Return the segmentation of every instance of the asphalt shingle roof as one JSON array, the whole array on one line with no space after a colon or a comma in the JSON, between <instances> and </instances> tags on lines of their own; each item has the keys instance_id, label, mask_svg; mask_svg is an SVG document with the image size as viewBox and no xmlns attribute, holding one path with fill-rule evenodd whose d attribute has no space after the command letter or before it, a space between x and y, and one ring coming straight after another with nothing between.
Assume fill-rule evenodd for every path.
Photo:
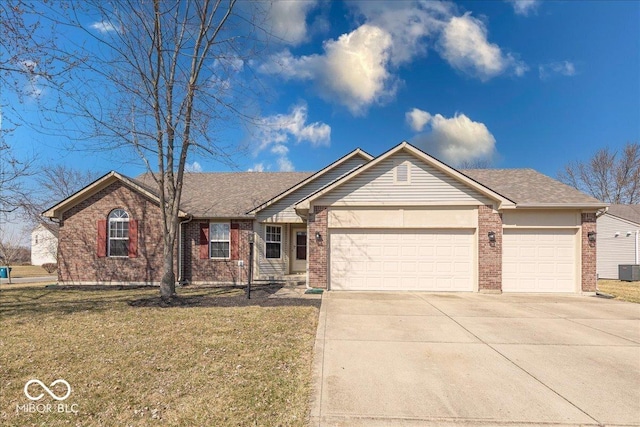
<instances>
[{"instance_id":1,"label":"asphalt shingle roof","mask_svg":"<svg viewBox=\"0 0 640 427\"><path fill-rule=\"evenodd\" d=\"M223 218L253 217L247 212L287 190L313 174L309 172L222 172L220 173L185 173L181 209L197 217L206 218L218 217ZM460 171L474 180L518 204L599 204L598 200L532 169L468 169ZM621 215L611 214L628 219L621 214L636 218L636 222L640 222L637 204L635 208L622 205L613 205L623 207L613 209ZM155 183L149 174L143 174L133 180L156 195Z\"/></svg>"},{"instance_id":2,"label":"asphalt shingle roof","mask_svg":"<svg viewBox=\"0 0 640 427\"><path fill-rule=\"evenodd\" d=\"M207 218L217 217L222 218L230 218L253 217L253 215L247 215L246 212L278 195L311 175L311 172L222 172L220 173L185 173L184 178L182 198L180 208L196 217ZM156 184L148 173L136 177L135 181L147 188L154 188Z\"/></svg>"},{"instance_id":3,"label":"asphalt shingle roof","mask_svg":"<svg viewBox=\"0 0 640 427\"><path fill-rule=\"evenodd\" d=\"M607 213L619 218L636 223L636 224L640 224L640 204L635 204L631 205L625 204L612 204L608 209Z\"/></svg>"},{"instance_id":4,"label":"asphalt shingle roof","mask_svg":"<svg viewBox=\"0 0 640 427\"><path fill-rule=\"evenodd\" d=\"M518 204L597 204L602 202L574 188L549 177L532 169L468 169L459 171L467 176Z\"/></svg>"}]
</instances>

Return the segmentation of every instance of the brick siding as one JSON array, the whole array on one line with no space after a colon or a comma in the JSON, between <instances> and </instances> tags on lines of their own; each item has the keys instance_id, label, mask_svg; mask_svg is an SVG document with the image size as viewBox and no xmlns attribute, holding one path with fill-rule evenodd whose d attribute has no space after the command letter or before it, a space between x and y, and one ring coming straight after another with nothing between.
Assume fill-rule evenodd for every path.
<instances>
[{"instance_id":1,"label":"brick siding","mask_svg":"<svg viewBox=\"0 0 640 427\"><path fill-rule=\"evenodd\" d=\"M120 182L116 182L99 191L64 213L59 232L58 271L58 280L63 283L85 282L90 283L128 282L139 283L159 283L162 276L162 256L163 246L161 213L157 203L134 191ZM97 257L98 220L106 220L110 212L117 208L121 208L128 212L130 218L138 221L138 244L137 257L133 258Z\"/></svg>"},{"instance_id":2,"label":"brick siding","mask_svg":"<svg viewBox=\"0 0 640 427\"><path fill-rule=\"evenodd\" d=\"M503 232L502 215L494 212L490 204L486 206L479 206L478 213L478 273L479 291L502 292L502 240ZM489 242L488 235L489 231L495 232L496 242Z\"/></svg>"},{"instance_id":3,"label":"brick siding","mask_svg":"<svg viewBox=\"0 0 640 427\"><path fill-rule=\"evenodd\" d=\"M596 232L596 213L581 213L581 247L582 245L581 256L582 266L581 287L583 292L596 292L596 282L597 278L596 273L596 243L588 241L588 232Z\"/></svg>"},{"instance_id":4,"label":"brick siding","mask_svg":"<svg viewBox=\"0 0 640 427\"><path fill-rule=\"evenodd\" d=\"M327 249L328 241L327 210L326 206L315 206L313 210L314 216L308 220L309 240L309 286L314 287L322 288L326 289L328 284L328 247ZM318 231L322 237L321 242L317 242L315 236Z\"/></svg>"},{"instance_id":5,"label":"brick siding","mask_svg":"<svg viewBox=\"0 0 640 427\"><path fill-rule=\"evenodd\" d=\"M238 254L238 259L200 259L199 247L200 243L200 223L211 221L207 219L200 220L195 219L184 225L183 245L184 278L190 282L207 283L224 282L238 284L247 282L249 266L249 244L248 237L253 231L253 221L249 219L230 220L230 224L238 224L239 247ZM238 266L238 260L243 260L244 264L242 267ZM254 259L256 254L254 246ZM232 248L235 242L231 242ZM257 275L256 270L253 277Z\"/></svg>"}]
</instances>

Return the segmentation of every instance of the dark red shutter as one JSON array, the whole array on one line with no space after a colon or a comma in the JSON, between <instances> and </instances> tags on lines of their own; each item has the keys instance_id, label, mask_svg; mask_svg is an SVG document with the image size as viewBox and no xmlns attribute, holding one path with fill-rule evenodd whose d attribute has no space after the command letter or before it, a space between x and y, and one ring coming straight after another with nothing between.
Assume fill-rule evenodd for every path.
<instances>
[{"instance_id":1,"label":"dark red shutter","mask_svg":"<svg viewBox=\"0 0 640 427\"><path fill-rule=\"evenodd\" d=\"M103 219L97 221L97 257L105 257L107 250L107 221Z\"/></svg>"},{"instance_id":2,"label":"dark red shutter","mask_svg":"<svg viewBox=\"0 0 640 427\"><path fill-rule=\"evenodd\" d=\"M199 251L200 259L209 259L209 223L200 223L200 232Z\"/></svg>"},{"instance_id":3,"label":"dark red shutter","mask_svg":"<svg viewBox=\"0 0 640 427\"><path fill-rule=\"evenodd\" d=\"M240 244L239 233L239 223L233 223L232 221L231 226L230 238L231 256L231 260L236 260L240 259L240 252L239 248Z\"/></svg>"},{"instance_id":4,"label":"dark red shutter","mask_svg":"<svg viewBox=\"0 0 640 427\"><path fill-rule=\"evenodd\" d=\"M138 222L134 219L130 219L128 229L129 236L128 255L131 258L136 258L138 254Z\"/></svg>"}]
</instances>

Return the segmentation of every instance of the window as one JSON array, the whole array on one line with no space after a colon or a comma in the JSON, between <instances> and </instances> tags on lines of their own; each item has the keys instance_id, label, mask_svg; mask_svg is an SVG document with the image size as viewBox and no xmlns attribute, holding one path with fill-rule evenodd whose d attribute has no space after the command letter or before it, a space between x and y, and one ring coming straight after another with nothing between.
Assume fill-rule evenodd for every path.
<instances>
[{"instance_id":1,"label":"window","mask_svg":"<svg viewBox=\"0 0 640 427\"><path fill-rule=\"evenodd\" d=\"M283 227L277 226L266 226L266 234L265 238L266 246L266 258L276 259L281 257L282 228Z\"/></svg>"},{"instance_id":2,"label":"window","mask_svg":"<svg viewBox=\"0 0 640 427\"><path fill-rule=\"evenodd\" d=\"M210 258L230 258L230 223L210 223L209 229L210 243Z\"/></svg>"},{"instance_id":3,"label":"window","mask_svg":"<svg viewBox=\"0 0 640 427\"><path fill-rule=\"evenodd\" d=\"M127 212L122 209L115 209L109 214L108 221L108 257L127 257L129 254L129 216Z\"/></svg>"}]
</instances>

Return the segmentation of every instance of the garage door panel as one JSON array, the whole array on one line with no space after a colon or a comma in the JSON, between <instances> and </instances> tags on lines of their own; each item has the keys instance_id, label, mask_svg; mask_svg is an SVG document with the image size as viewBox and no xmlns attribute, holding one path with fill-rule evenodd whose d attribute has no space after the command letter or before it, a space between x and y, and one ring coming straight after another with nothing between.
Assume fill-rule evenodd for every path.
<instances>
[{"instance_id":1,"label":"garage door panel","mask_svg":"<svg viewBox=\"0 0 640 427\"><path fill-rule=\"evenodd\" d=\"M575 292L576 252L575 248L576 240L576 229L533 229L529 230L517 229L506 229L503 234L503 291L508 292Z\"/></svg>"},{"instance_id":2,"label":"garage door panel","mask_svg":"<svg viewBox=\"0 0 640 427\"><path fill-rule=\"evenodd\" d=\"M342 229L330 231L330 287L335 290L402 290L473 291L473 246L475 242L473 230L387 230ZM363 258L366 259L366 270L361 267Z\"/></svg>"}]
</instances>

